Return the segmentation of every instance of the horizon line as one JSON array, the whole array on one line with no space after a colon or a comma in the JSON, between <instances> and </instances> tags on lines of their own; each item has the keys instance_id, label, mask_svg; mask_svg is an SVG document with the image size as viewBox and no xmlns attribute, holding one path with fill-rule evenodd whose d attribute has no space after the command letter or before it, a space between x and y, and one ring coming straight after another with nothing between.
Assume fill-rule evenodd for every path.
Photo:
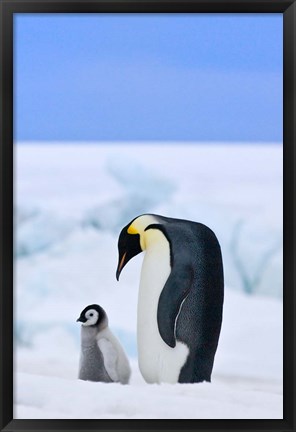
<instances>
[{"instance_id":1,"label":"horizon line","mask_svg":"<svg viewBox=\"0 0 296 432\"><path fill-rule=\"evenodd\" d=\"M245 140L241 141L237 140L226 141L222 140L221 141L189 140L131 140L97 140L99 141L91 140L23 140L14 140L13 144L16 145L65 145L73 144L76 145L138 145L136 144L144 145L178 145L182 144L189 145L264 145L282 145L284 141L249 141Z\"/></svg>"}]
</instances>

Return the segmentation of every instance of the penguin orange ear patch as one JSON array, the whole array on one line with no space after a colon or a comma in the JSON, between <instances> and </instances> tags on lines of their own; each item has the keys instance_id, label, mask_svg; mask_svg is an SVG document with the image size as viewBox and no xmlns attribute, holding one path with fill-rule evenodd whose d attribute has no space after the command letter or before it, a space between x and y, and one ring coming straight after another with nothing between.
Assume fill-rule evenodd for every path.
<instances>
[{"instance_id":1,"label":"penguin orange ear patch","mask_svg":"<svg viewBox=\"0 0 296 432\"><path fill-rule=\"evenodd\" d=\"M130 226L129 226L127 231L129 235L130 234L138 234L138 232L132 225Z\"/></svg>"}]
</instances>

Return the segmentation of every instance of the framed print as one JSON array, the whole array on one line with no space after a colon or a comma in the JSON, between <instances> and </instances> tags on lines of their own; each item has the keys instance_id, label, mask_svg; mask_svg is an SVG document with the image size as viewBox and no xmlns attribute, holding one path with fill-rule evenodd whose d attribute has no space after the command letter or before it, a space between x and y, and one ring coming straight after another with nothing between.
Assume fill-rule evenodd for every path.
<instances>
[{"instance_id":1,"label":"framed print","mask_svg":"<svg viewBox=\"0 0 296 432\"><path fill-rule=\"evenodd\" d=\"M1 334L1 431L48 430L295 430L295 337L295 251L294 221L295 217L295 1L286 1L122 1L50 1L1 0L1 10Z\"/></svg>"}]
</instances>

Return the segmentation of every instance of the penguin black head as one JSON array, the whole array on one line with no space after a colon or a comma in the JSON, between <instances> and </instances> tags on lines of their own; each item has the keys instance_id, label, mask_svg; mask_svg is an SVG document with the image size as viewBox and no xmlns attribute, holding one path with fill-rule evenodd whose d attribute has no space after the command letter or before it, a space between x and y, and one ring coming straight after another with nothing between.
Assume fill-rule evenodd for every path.
<instances>
[{"instance_id":1,"label":"penguin black head","mask_svg":"<svg viewBox=\"0 0 296 432\"><path fill-rule=\"evenodd\" d=\"M140 240L140 234L132 225L134 221L125 226L122 230L119 237L118 244L119 258L118 265L116 273L116 278L118 281L121 272L123 268L128 262L132 258L142 252Z\"/></svg>"},{"instance_id":2,"label":"penguin black head","mask_svg":"<svg viewBox=\"0 0 296 432\"><path fill-rule=\"evenodd\" d=\"M98 326L103 323L107 322L107 315L103 308L95 303L84 308L76 322L81 322L83 326Z\"/></svg>"}]
</instances>

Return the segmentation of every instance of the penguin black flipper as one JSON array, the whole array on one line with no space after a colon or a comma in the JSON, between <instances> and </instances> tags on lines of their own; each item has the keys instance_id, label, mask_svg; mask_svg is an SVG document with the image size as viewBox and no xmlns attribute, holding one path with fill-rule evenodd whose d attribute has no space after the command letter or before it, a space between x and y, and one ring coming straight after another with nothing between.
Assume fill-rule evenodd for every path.
<instances>
[{"instance_id":1,"label":"penguin black flipper","mask_svg":"<svg viewBox=\"0 0 296 432\"><path fill-rule=\"evenodd\" d=\"M171 272L159 298L157 316L159 332L163 340L171 347L175 347L177 341L185 343L189 348L189 354L186 362L180 372L179 382L191 382L210 381L213 364L221 327L224 291L223 269L221 252L219 244L215 235L209 228L202 224L171 220L173 223L165 223L161 229L170 242L171 260ZM168 239L174 239L173 243Z\"/></svg>"},{"instance_id":2,"label":"penguin black flipper","mask_svg":"<svg viewBox=\"0 0 296 432\"><path fill-rule=\"evenodd\" d=\"M189 291L192 285L193 275L193 269L189 263L186 267L179 266L175 266L168 279L161 293L159 300L157 312L157 317L159 332L162 338L166 344L173 348L176 346L175 324L183 301L189 293Z\"/></svg>"},{"instance_id":3,"label":"penguin black flipper","mask_svg":"<svg viewBox=\"0 0 296 432\"><path fill-rule=\"evenodd\" d=\"M180 231L177 226L172 227L167 224L160 225L158 224L152 224L145 229L157 229L161 231L169 242L170 248L170 263L171 271L159 298L157 313L157 317L159 333L166 344L173 348L176 346L175 324L183 301L188 294L193 282L194 271L190 254L190 249L185 249L181 246L184 241L184 235L186 238L186 231L184 234L184 226ZM174 239L174 247L171 242L172 234ZM167 218L161 218L163 222Z\"/></svg>"}]
</instances>

